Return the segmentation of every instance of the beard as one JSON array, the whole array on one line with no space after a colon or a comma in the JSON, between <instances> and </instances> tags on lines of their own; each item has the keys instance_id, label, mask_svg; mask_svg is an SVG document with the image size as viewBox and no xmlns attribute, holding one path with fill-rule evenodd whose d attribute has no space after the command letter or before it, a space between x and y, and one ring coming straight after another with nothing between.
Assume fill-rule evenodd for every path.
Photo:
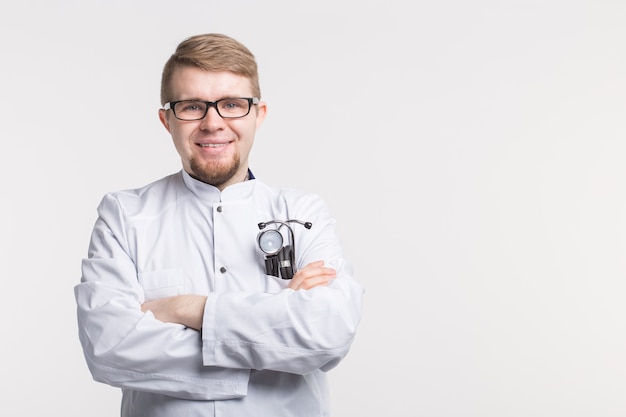
<instances>
[{"instance_id":1,"label":"beard","mask_svg":"<svg viewBox=\"0 0 626 417\"><path fill-rule=\"evenodd\" d=\"M192 158L190 161L190 167L191 171L189 174L194 178L205 183L209 184L218 188L232 179L238 171L240 167L240 160L238 154L228 161L212 163L208 163L197 158Z\"/></svg>"}]
</instances>

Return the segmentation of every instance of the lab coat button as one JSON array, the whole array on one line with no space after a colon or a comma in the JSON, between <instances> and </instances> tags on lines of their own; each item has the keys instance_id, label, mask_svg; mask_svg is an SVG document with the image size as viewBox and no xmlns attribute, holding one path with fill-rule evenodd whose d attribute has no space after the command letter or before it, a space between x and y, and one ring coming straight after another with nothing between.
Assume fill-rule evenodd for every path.
<instances>
[{"instance_id":1,"label":"lab coat button","mask_svg":"<svg viewBox=\"0 0 626 417\"><path fill-rule=\"evenodd\" d=\"M217 209L217 211L221 213L222 211L222 206L218 206Z\"/></svg>"},{"instance_id":2,"label":"lab coat button","mask_svg":"<svg viewBox=\"0 0 626 417\"><path fill-rule=\"evenodd\" d=\"M220 269L221 274L222 273L224 273L228 270L226 268L222 266Z\"/></svg>"}]
</instances>

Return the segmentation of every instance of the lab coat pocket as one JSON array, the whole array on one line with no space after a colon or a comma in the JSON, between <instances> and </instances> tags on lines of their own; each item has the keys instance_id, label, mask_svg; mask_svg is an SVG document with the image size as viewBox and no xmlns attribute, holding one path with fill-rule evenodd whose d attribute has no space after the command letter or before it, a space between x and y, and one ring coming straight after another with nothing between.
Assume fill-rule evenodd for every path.
<instances>
[{"instance_id":1,"label":"lab coat pocket","mask_svg":"<svg viewBox=\"0 0 626 417\"><path fill-rule=\"evenodd\" d=\"M182 269L170 268L172 269L168 269L140 272L138 275L138 279L141 286L143 287L146 301L161 298L183 294L184 292L184 281Z\"/></svg>"},{"instance_id":2,"label":"lab coat pocket","mask_svg":"<svg viewBox=\"0 0 626 417\"><path fill-rule=\"evenodd\" d=\"M290 280L286 280L281 278L270 275L263 274L261 277L262 283L262 287L265 293L277 293L288 286Z\"/></svg>"}]
</instances>

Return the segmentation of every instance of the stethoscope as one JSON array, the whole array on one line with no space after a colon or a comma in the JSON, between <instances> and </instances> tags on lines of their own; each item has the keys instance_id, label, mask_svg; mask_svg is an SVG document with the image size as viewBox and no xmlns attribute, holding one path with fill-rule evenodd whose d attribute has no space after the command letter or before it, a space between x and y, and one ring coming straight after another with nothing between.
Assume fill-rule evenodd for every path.
<instances>
[{"instance_id":1,"label":"stethoscope","mask_svg":"<svg viewBox=\"0 0 626 417\"><path fill-rule=\"evenodd\" d=\"M312 226L312 222L303 222L299 220L291 219L286 221L275 220L259 223L258 226L261 231L257 237L258 246L265 255L265 266L266 274L287 279L291 279L295 273L295 244L294 233L289 223L297 223L302 225L309 230ZM279 230L284 227L288 230L288 243L284 244L283 234ZM277 225L272 229L266 229L267 225Z\"/></svg>"}]
</instances>

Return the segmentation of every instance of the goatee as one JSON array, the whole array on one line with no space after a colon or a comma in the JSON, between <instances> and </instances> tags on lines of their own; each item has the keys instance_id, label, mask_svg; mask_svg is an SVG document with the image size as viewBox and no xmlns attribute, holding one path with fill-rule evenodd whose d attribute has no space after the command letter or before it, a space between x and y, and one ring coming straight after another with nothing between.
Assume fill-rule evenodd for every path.
<instances>
[{"instance_id":1,"label":"goatee","mask_svg":"<svg viewBox=\"0 0 626 417\"><path fill-rule=\"evenodd\" d=\"M203 182L214 186L218 188L232 179L238 171L240 163L239 157L230 161L229 165L221 164L208 164L193 157L190 162L190 166L191 170L190 175L196 179Z\"/></svg>"}]
</instances>

